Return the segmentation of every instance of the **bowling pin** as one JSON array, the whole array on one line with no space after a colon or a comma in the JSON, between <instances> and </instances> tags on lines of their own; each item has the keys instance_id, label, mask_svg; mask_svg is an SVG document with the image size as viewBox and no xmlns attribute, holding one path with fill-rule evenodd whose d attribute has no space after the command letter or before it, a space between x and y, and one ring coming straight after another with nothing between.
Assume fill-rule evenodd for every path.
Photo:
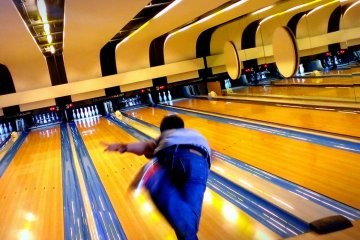
<instances>
[{"instance_id":1,"label":"bowling pin","mask_svg":"<svg viewBox=\"0 0 360 240\"><path fill-rule=\"evenodd\" d=\"M168 100L171 101L172 101L172 97L170 91L168 89Z\"/></svg>"},{"instance_id":2,"label":"bowling pin","mask_svg":"<svg viewBox=\"0 0 360 240\"><path fill-rule=\"evenodd\" d=\"M92 112L91 111L90 106L87 107L88 115L90 118L92 116Z\"/></svg>"},{"instance_id":3,"label":"bowling pin","mask_svg":"<svg viewBox=\"0 0 360 240\"><path fill-rule=\"evenodd\" d=\"M95 107L91 106L91 111L93 116L95 116L95 113L94 108Z\"/></svg>"},{"instance_id":4,"label":"bowling pin","mask_svg":"<svg viewBox=\"0 0 360 240\"><path fill-rule=\"evenodd\" d=\"M3 128L1 123L0 125L0 135L4 134L3 133Z\"/></svg>"},{"instance_id":5,"label":"bowling pin","mask_svg":"<svg viewBox=\"0 0 360 240\"><path fill-rule=\"evenodd\" d=\"M10 122L7 124L9 125L8 128L10 133L11 133L13 129Z\"/></svg>"},{"instance_id":6,"label":"bowling pin","mask_svg":"<svg viewBox=\"0 0 360 240\"><path fill-rule=\"evenodd\" d=\"M3 127L4 125L3 130L3 131L5 134L8 133L8 130L4 122Z\"/></svg>"},{"instance_id":7,"label":"bowling pin","mask_svg":"<svg viewBox=\"0 0 360 240\"><path fill-rule=\"evenodd\" d=\"M95 113L97 117L99 113L98 110L97 105L95 105Z\"/></svg>"},{"instance_id":8,"label":"bowling pin","mask_svg":"<svg viewBox=\"0 0 360 240\"><path fill-rule=\"evenodd\" d=\"M159 95L159 102L162 102L162 98L160 92L158 93Z\"/></svg>"},{"instance_id":9,"label":"bowling pin","mask_svg":"<svg viewBox=\"0 0 360 240\"><path fill-rule=\"evenodd\" d=\"M150 93L148 93L149 102L152 104L154 104L152 97Z\"/></svg>"},{"instance_id":10,"label":"bowling pin","mask_svg":"<svg viewBox=\"0 0 360 240\"><path fill-rule=\"evenodd\" d=\"M77 119L76 118L75 110L73 108L72 113L73 119Z\"/></svg>"},{"instance_id":11,"label":"bowling pin","mask_svg":"<svg viewBox=\"0 0 360 240\"><path fill-rule=\"evenodd\" d=\"M164 90L163 94L163 98L166 103L167 99L167 98Z\"/></svg>"},{"instance_id":12,"label":"bowling pin","mask_svg":"<svg viewBox=\"0 0 360 240\"><path fill-rule=\"evenodd\" d=\"M80 117L79 109L76 109L76 114L78 120Z\"/></svg>"},{"instance_id":13,"label":"bowling pin","mask_svg":"<svg viewBox=\"0 0 360 240\"><path fill-rule=\"evenodd\" d=\"M84 115L86 119L88 116L87 108L85 106L84 111Z\"/></svg>"},{"instance_id":14,"label":"bowling pin","mask_svg":"<svg viewBox=\"0 0 360 240\"><path fill-rule=\"evenodd\" d=\"M82 108L80 108L80 112L81 118L84 118L84 113Z\"/></svg>"}]
</instances>

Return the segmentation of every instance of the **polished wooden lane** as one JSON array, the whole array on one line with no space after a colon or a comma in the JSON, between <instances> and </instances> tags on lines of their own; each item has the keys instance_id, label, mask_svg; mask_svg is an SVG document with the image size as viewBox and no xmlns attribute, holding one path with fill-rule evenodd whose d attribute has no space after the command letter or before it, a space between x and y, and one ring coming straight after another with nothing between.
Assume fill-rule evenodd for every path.
<instances>
[{"instance_id":1,"label":"polished wooden lane","mask_svg":"<svg viewBox=\"0 0 360 240\"><path fill-rule=\"evenodd\" d=\"M179 107L218 114L255 120L271 123L282 124L282 125L306 129L321 131L329 133L341 134L356 137L360 137L360 128L356 127L360 121L360 112L340 111L330 111L318 109L313 109L293 107L289 107L284 104L274 105L270 105L251 103L224 101L217 101L202 99L183 99L185 100L173 102L173 106Z\"/></svg>"},{"instance_id":2,"label":"polished wooden lane","mask_svg":"<svg viewBox=\"0 0 360 240\"><path fill-rule=\"evenodd\" d=\"M298 99L302 99L321 100L350 102L356 102L356 98L354 90L354 86L351 84L342 84L332 85L328 84L329 86L324 85L308 84L283 84L277 83L276 85L264 86L250 86L239 88L233 89L233 93L226 95L234 97L250 96L261 97L272 97Z\"/></svg>"},{"instance_id":3,"label":"polished wooden lane","mask_svg":"<svg viewBox=\"0 0 360 240\"><path fill-rule=\"evenodd\" d=\"M185 126L199 130L209 141L211 148L258 168L300 185L354 207L360 209L360 169L360 158L359 154L340 150L306 142L239 127L205 119L193 117L186 115L181 115L185 122ZM167 111L155 108L143 108L128 112L144 120L158 127L162 117L171 113Z\"/></svg>"},{"instance_id":4,"label":"polished wooden lane","mask_svg":"<svg viewBox=\"0 0 360 240\"><path fill-rule=\"evenodd\" d=\"M326 217L336 215L336 213L316 204L272 183L238 167L235 166L221 159L217 158L213 153L211 170L214 172L238 185L244 189L252 193L288 213L308 223ZM127 117L122 117L121 120L131 126L143 132L147 132L148 135L154 138L159 135L159 131L144 125Z\"/></svg>"},{"instance_id":5,"label":"polished wooden lane","mask_svg":"<svg viewBox=\"0 0 360 240\"><path fill-rule=\"evenodd\" d=\"M353 85L354 83L354 79L353 79L350 74L349 76L338 78L340 77L334 77L320 78L322 77L316 78L315 77L309 78L295 78L283 79L274 81L273 80L271 84L278 85L293 85L293 84L301 86L302 85L321 85L319 86L328 85Z\"/></svg>"},{"instance_id":6,"label":"polished wooden lane","mask_svg":"<svg viewBox=\"0 0 360 240\"><path fill-rule=\"evenodd\" d=\"M165 220L155 208L146 192L143 192L136 198L128 192L128 187L130 182L140 168L147 160L142 156L138 156L126 153L121 155L117 153L104 153L104 147L98 143L101 141L112 142L122 142L137 141L134 138L110 122L101 118L98 124L90 128L78 125L80 131L101 180L107 192L128 239L174 239L176 238L172 230ZM200 239L279 239L280 237L275 234L246 214L222 198L214 192L208 189L205 195L203 213L199 234Z\"/></svg>"},{"instance_id":7,"label":"polished wooden lane","mask_svg":"<svg viewBox=\"0 0 360 240\"><path fill-rule=\"evenodd\" d=\"M0 239L64 239L64 232L62 185L60 133L59 127L55 127L47 130L39 130L31 132L0 179Z\"/></svg>"}]
</instances>

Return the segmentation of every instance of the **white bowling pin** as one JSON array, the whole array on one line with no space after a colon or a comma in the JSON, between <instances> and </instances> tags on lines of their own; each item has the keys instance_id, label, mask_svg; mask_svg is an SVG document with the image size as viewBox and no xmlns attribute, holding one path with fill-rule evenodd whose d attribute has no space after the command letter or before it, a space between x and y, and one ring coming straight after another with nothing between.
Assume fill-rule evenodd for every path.
<instances>
[{"instance_id":1,"label":"white bowling pin","mask_svg":"<svg viewBox=\"0 0 360 240\"><path fill-rule=\"evenodd\" d=\"M4 134L3 133L3 128L1 123L0 125L0 135Z\"/></svg>"},{"instance_id":2,"label":"white bowling pin","mask_svg":"<svg viewBox=\"0 0 360 240\"><path fill-rule=\"evenodd\" d=\"M167 99L165 92L163 92L163 98L166 103Z\"/></svg>"},{"instance_id":3,"label":"white bowling pin","mask_svg":"<svg viewBox=\"0 0 360 240\"><path fill-rule=\"evenodd\" d=\"M3 130L3 131L5 134L8 133L8 130L4 122L3 127L4 125Z\"/></svg>"},{"instance_id":4,"label":"white bowling pin","mask_svg":"<svg viewBox=\"0 0 360 240\"><path fill-rule=\"evenodd\" d=\"M95 107L91 106L91 111L93 116L95 116L95 113L94 108Z\"/></svg>"},{"instance_id":5,"label":"white bowling pin","mask_svg":"<svg viewBox=\"0 0 360 240\"><path fill-rule=\"evenodd\" d=\"M172 97L170 91L168 89L168 100L171 101L172 101Z\"/></svg>"},{"instance_id":6,"label":"white bowling pin","mask_svg":"<svg viewBox=\"0 0 360 240\"><path fill-rule=\"evenodd\" d=\"M80 116L79 109L76 109L76 115L79 120Z\"/></svg>"},{"instance_id":7,"label":"white bowling pin","mask_svg":"<svg viewBox=\"0 0 360 240\"><path fill-rule=\"evenodd\" d=\"M7 124L9 125L8 128L10 133L11 133L13 129L10 122Z\"/></svg>"},{"instance_id":8,"label":"white bowling pin","mask_svg":"<svg viewBox=\"0 0 360 240\"><path fill-rule=\"evenodd\" d=\"M99 114L98 109L96 104L95 106L95 112L96 116Z\"/></svg>"},{"instance_id":9,"label":"white bowling pin","mask_svg":"<svg viewBox=\"0 0 360 240\"><path fill-rule=\"evenodd\" d=\"M152 97L150 93L148 93L149 102L152 104L154 104Z\"/></svg>"},{"instance_id":10,"label":"white bowling pin","mask_svg":"<svg viewBox=\"0 0 360 240\"><path fill-rule=\"evenodd\" d=\"M159 102L162 102L162 98L160 92L158 93L159 95Z\"/></svg>"},{"instance_id":11,"label":"white bowling pin","mask_svg":"<svg viewBox=\"0 0 360 240\"><path fill-rule=\"evenodd\" d=\"M84 118L84 113L82 108L80 108L80 112L81 118Z\"/></svg>"},{"instance_id":12,"label":"white bowling pin","mask_svg":"<svg viewBox=\"0 0 360 240\"><path fill-rule=\"evenodd\" d=\"M91 118L92 114L90 107L88 105L87 109L89 118L90 116Z\"/></svg>"},{"instance_id":13,"label":"white bowling pin","mask_svg":"<svg viewBox=\"0 0 360 240\"><path fill-rule=\"evenodd\" d=\"M88 112L86 106L84 109L84 115L87 119L88 115Z\"/></svg>"},{"instance_id":14,"label":"white bowling pin","mask_svg":"<svg viewBox=\"0 0 360 240\"><path fill-rule=\"evenodd\" d=\"M72 113L73 119L77 119L76 118L75 110L73 108Z\"/></svg>"}]
</instances>

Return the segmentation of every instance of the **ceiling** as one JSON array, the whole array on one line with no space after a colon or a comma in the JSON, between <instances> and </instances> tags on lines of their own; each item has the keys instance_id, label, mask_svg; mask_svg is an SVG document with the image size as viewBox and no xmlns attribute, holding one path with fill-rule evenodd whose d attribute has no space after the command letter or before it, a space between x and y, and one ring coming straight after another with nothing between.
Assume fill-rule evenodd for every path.
<instances>
[{"instance_id":1,"label":"ceiling","mask_svg":"<svg viewBox=\"0 0 360 240\"><path fill-rule=\"evenodd\" d=\"M44 56L49 56L53 54L62 54L63 46L64 14L64 4L66 4L65 0L12 0L23 19L25 23ZM147 4L145 5L143 9L139 12L121 29L108 41L115 41L119 42L135 31L174 1L175 0L152 0ZM238 0L231 0L219 8L225 7L237 1ZM191 23L198 19L193 19L193 21L184 24L183 26ZM204 15L210 15L215 9ZM42 12L46 12L46 16L42 16ZM47 26L49 30L46 31Z\"/></svg>"},{"instance_id":2,"label":"ceiling","mask_svg":"<svg viewBox=\"0 0 360 240\"><path fill-rule=\"evenodd\" d=\"M53 54L61 54L63 46L64 11L65 0L13 0L16 7L43 54L46 56ZM152 0L121 29L108 41L120 41L135 31L141 26L174 1L175 0ZM41 11L46 8L46 19L41 15ZM50 31L46 32L46 25L48 25ZM49 34L51 37L51 41L49 41Z\"/></svg>"}]
</instances>

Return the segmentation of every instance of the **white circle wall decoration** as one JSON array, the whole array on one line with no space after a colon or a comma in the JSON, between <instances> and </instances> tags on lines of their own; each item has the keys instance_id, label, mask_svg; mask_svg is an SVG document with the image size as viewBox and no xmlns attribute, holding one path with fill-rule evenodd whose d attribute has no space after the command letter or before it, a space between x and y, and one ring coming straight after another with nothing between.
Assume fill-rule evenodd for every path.
<instances>
[{"instance_id":1,"label":"white circle wall decoration","mask_svg":"<svg viewBox=\"0 0 360 240\"><path fill-rule=\"evenodd\" d=\"M272 45L275 62L279 71L282 76L287 78L293 76L297 71L299 63L298 47L297 46L296 40L290 28L282 26L277 28L274 32Z\"/></svg>"},{"instance_id":2,"label":"white circle wall decoration","mask_svg":"<svg viewBox=\"0 0 360 240\"><path fill-rule=\"evenodd\" d=\"M239 78L240 77L241 69L241 62L240 62L237 50L233 42L229 41L224 43L224 60L226 68L227 71L230 77L230 78L234 80Z\"/></svg>"}]
</instances>

